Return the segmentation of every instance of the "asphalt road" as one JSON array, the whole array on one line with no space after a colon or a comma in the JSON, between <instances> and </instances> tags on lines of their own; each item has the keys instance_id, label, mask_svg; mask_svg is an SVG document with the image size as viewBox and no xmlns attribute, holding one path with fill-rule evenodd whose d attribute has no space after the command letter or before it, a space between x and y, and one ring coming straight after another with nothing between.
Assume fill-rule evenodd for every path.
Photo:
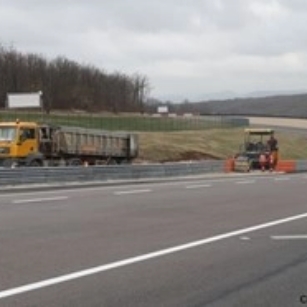
<instances>
[{"instance_id":1,"label":"asphalt road","mask_svg":"<svg viewBox=\"0 0 307 307\"><path fill-rule=\"evenodd\" d=\"M0 306L55 306L87 306L231 306L302 306L307 305L307 174L223 179L212 179L124 186L7 194L0 194Z\"/></svg>"}]
</instances>

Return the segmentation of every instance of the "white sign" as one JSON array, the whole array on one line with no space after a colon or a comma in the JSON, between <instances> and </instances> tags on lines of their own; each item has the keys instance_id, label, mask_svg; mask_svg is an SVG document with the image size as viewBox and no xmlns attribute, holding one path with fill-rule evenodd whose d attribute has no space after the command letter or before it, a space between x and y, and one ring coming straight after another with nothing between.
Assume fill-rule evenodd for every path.
<instances>
[{"instance_id":1,"label":"white sign","mask_svg":"<svg viewBox=\"0 0 307 307\"><path fill-rule=\"evenodd\" d=\"M11 109L12 108L41 108L41 92L36 92L38 93L24 93L8 94L7 97L7 108Z\"/></svg>"},{"instance_id":2,"label":"white sign","mask_svg":"<svg viewBox=\"0 0 307 307\"><path fill-rule=\"evenodd\" d=\"M168 111L168 106L159 106L157 110L158 113L160 114L165 113L163 114L168 113L169 109Z\"/></svg>"}]
</instances>

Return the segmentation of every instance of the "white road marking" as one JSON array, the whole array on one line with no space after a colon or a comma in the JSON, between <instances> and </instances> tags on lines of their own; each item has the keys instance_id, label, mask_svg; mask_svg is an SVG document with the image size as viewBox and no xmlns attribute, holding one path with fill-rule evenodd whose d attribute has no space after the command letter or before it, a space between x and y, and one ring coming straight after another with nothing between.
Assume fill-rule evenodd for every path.
<instances>
[{"instance_id":1,"label":"white road marking","mask_svg":"<svg viewBox=\"0 0 307 307\"><path fill-rule=\"evenodd\" d=\"M77 279L110 270L152 259L164 256L186 250L194 248L240 235L271 227L305 218L307 218L307 212L299 215L289 217L241 229L222 234L196 241L168 248L126 259L103 265L83 270L52 278L29 284L24 285L6 290L0 291L0 299L47 287Z\"/></svg>"},{"instance_id":2,"label":"white road marking","mask_svg":"<svg viewBox=\"0 0 307 307\"><path fill-rule=\"evenodd\" d=\"M270 238L273 240L301 240L301 239L305 240L307 239L307 235L281 235L279 236L271 236Z\"/></svg>"},{"instance_id":3,"label":"white road marking","mask_svg":"<svg viewBox=\"0 0 307 307\"><path fill-rule=\"evenodd\" d=\"M251 240L251 238L246 236L242 236L241 238L240 236L240 240L246 240L244 241Z\"/></svg>"},{"instance_id":4,"label":"white road marking","mask_svg":"<svg viewBox=\"0 0 307 307\"><path fill-rule=\"evenodd\" d=\"M274 178L275 181L287 181L291 179L288 177L281 177L279 178Z\"/></svg>"},{"instance_id":5,"label":"white road marking","mask_svg":"<svg viewBox=\"0 0 307 307\"><path fill-rule=\"evenodd\" d=\"M105 191L110 190L119 189L118 185L109 186L103 185L96 187L88 187L85 185L81 185L76 188L70 188L68 187L64 189L58 189L55 187L50 186L50 188L54 188L54 190L39 191L29 192L24 192L6 193L0 194L0 198L15 197L17 194L21 196L26 195L39 195L67 193L81 193L95 191ZM141 187L164 186L168 186L187 185L192 183L195 184L202 184L206 182L210 181L210 183L225 183L232 182L238 179L239 176L234 176L234 177L218 179L206 178L201 179L197 178L192 178L189 180L184 180L173 182L172 181L168 182L159 182L137 183L127 185L126 181L125 183L119 187L122 189L126 187L129 188L133 188L143 186ZM263 176L255 175L257 179L268 179L272 176Z\"/></svg>"},{"instance_id":6,"label":"white road marking","mask_svg":"<svg viewBox=\"0 0 307 307\"><path fill-rule=\"evenodd\" d=\"M255 180L247 180L243 181L237 181L236 184L251 184L255 183Z\"/></svg>"},{"instance_id":7,"label":"white road marking","mask_svg":"<svg viewBox=\"0 0 307 307\"><path fill-rule=\"evenodd\" d=\"M29 203L38 202L56 201L57 201L69 199L68 198L67 196L60 196L58 197L43 198L27 199L23 199L13 200L12 203L15 204Z\"/></svg>"},{"instance_id":8,"label":"white road marking","mask_svg":"<svg viewBox=\"0 0 307 307\"><path fill-rule=\"evenodd\" d=\"M192 185L186 186L186 189L190 189L205 188L212 187L212 185L210 184L200 184L198 185Z\"/></svg>"},{"instance_id":9,"label":"white road marking","mask_svg":"<svg viewBox=\"0 0 307 307\"><path fill-rule=\"evenodd\" d=\"M120 195L135 194L147 193L153 191L149 189L144 189L142 190L135 190L119 191L113 193L116 195Z\"/></svg>"}]
</instances>

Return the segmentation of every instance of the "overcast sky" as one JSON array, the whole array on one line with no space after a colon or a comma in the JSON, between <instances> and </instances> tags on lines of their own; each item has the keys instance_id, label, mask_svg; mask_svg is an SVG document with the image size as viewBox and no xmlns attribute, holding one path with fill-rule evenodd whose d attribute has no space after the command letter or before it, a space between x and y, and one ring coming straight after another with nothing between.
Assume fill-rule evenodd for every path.
<instances>
[{"instance_id":1,"label":"overcast sky","mask_svg":"<svg viewBox=\"0 0 307 307\"><path fill-rule=\"evenodd\" d=\"M0 42L4 47L12 46L19 51L38 53L50 59L60 55L85 64L92 64L110 73L116 71L129 74L137 72L147 76L152 87L151 96L163 99L189 100L193 101L212 96L219 97L218 93L231 91L239 94L257 91L274 91L307 90L307 0L138 0L0 0Z\"/></svg>"}]
</instances>

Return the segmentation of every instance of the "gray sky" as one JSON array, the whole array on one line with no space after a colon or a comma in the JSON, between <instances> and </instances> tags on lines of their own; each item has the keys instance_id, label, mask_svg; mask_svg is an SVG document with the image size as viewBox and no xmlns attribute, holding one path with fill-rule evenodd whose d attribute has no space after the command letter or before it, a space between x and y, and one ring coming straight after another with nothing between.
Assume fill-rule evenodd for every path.
<instances>
[{"instance_id":1,"label":"gray sky","mask_svg":"<svg viewBox=\"0 0 307 307\"><path fill-rule=\"evenodd\" d=\"M84 64L92 64L110 73L116 71L129 74L137 72L148 77L152 88L151 95L160 99L197 100L208 97L219 97L221 93L231 91L239 94L257 91L270 91L307 90L307 0L120 0L0 0L0 43L5 46L12 46L19 51L38 53L50 59L60 55Z\"/></svg>"}]
</instances>

